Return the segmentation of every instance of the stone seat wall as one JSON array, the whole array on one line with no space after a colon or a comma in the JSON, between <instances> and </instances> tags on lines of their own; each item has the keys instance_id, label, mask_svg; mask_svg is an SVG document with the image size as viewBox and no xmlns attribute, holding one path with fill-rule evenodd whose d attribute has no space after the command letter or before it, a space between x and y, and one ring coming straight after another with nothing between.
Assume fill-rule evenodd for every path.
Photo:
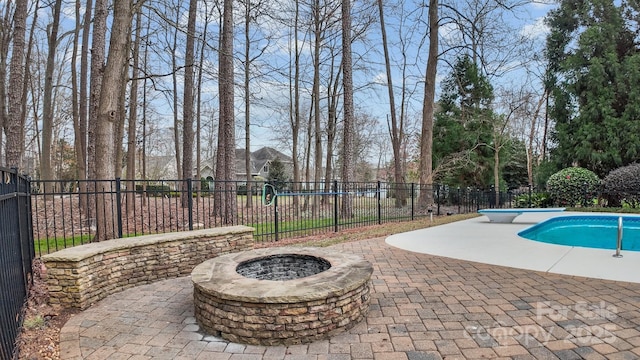
<instances>
[{"instance_id":1,"label":"stone seat wall","mask_svg":"<svg viewBox=\"0 0 640 360\"><path fill-rule=\"evenodd\" d=\"M42 256L47 272L47 282L51 304L58 304L64 307L84 309L107 296L135 286L165 279L189 275L195 266L208 259L221 255L253 248L253 228L242 226L229 227L150 235L110 240L73 247Z\"/></svg>"}]
</instances>

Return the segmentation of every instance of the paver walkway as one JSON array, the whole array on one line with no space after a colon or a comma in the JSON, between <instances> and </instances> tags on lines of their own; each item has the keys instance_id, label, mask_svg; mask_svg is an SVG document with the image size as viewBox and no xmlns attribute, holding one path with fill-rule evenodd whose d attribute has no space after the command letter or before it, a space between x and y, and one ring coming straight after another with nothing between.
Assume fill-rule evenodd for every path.
<instances>
[{"instance_id":1,"label":"paver walkway","mask_svg":"<svg viewBox=\"0 0 640 360\"><path fill-rule=\"evenodd\" d=\"M386 245L383 238L335 245L335 248L362 255L374 265L371 309L366 319L347 332L327 340L304 345L274 347L252 346L232 343L201 333L193 317L192 284L188 277L169 280L130 289L108 297L87 310L72 317L61 331L61 353L63 359L226 359L240 360L261 359L468 359L483 358L536 359L640 359L640 284L627 283L551 274L476 263L410 252Z\"/></svg>"}]
</instances>

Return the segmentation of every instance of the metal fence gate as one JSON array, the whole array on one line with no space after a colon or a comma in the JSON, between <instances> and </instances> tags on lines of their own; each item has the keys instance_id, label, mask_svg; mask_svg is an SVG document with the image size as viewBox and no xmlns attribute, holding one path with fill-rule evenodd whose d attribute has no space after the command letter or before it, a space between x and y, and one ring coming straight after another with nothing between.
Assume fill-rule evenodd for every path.
<instances>
[{"instance_id":1,"label":"metal fence gate","mask_svg":"<svg viewBox=\"0 0 640 360\"><path fill-rule=\"evenodd\" d=\"M23 319L22 312L28 293L28 287L32 274L32 263L34 256L30 192L30 182L28 178L18 175L17 170L13 169L0 168L0 309L0 360L10 359L14 358L15 342Z\"/></svg>"}]
</instances>

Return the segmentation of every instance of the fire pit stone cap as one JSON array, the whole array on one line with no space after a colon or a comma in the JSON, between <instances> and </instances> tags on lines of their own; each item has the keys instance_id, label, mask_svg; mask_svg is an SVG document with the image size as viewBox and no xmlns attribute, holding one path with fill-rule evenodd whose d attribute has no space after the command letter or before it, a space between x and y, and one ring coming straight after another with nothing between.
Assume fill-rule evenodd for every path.
<instances>
[{"instance_id":1,"label":"fire pit stone cap","mask_svg":"<svg viewBox=\"0 0 640 360\"><path fill-rule=\"evenodd\" d=\"M198 289L222 299L250 303L254 302L265 303L288 303L305 302L332 297L338 297L355 289L370 280L373 269L371 263L356 255L340 252L327 248L305 247L278 247L252 250L219 256L208 260L195 267L191 274L192 281ZM239 264L265 256L300 255L322 258L332 264L329 269L317 274L297 279L283 281L275 280L260 280L242 276L236 270Z\"/></svg>"}]
</instances>

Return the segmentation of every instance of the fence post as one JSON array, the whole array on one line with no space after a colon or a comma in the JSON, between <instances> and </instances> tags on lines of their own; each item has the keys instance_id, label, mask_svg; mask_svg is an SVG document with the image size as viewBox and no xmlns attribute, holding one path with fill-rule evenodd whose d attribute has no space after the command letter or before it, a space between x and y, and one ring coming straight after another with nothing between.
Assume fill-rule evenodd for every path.
<instances>
[{"instance_id":1,"label":"fence post","mask_svg":"<svg viewBox=\"0 0 640 360\"><path fill-rule=\"evenodd\" d=\"M411 197L410 195L411 201L411 220L414 220L415 216L415 204L414 200L415 188L415 183L411 183Z\"/></svg>"},{"instance_id":2,"label":"fence post","mask_svg":"<svg viewBox=\"0 0 640 360\"><path fill-rule=\"evenodd\" d=\"M381 182L379 179L377 182L376 199L377 197L377 212L378 222L379 226L382 222L381 221Z\"/></svg>"},{"instance_id":3,"label":"fence post","mask_svg":"<svg viewBox=\"0 0 640 360\"><path fill-rule=\"evenodd\" d=\"M22 268L22 278L25 289L27 288L29 283L29 274L31 270L25 262L27 256L24 252L24 243L25 239L24 228L25 230L24 222L25 212L21 205L22 198L19 183L21 179L18 173L18 168L12 167L10 173L10 181L14 184L15 188L14 190L17 215L17 231L18 243L20 250L20 256Z\"/></svg>"},{"instance_id":4,"label":"fence post","mask_svg":"<svg viewBox=\"0 0 640 360\"><path fill-rule=\"evenodd\" d=\"M532 208L532 184L529 184L528 187L528 207L531 208Z\"/></svg>"},{"instance_id":5,"label":"fence post","mask_svg":"<svg viewBox=\"0 0 640 360\"><path fill-rule=\"evenodd\" d=\"M462 213L461 212L461 206L462 200L461 195L460 188L458 185L457 190L457 194L458 210L458 214Z\"/></svg>"},{"instance_id":6,"label":"fence post","mask_svg":"<svg viewBox=\"0 0 640 360\"><path fill-rule=\"evenodd\" d=\"M587 182L584 182L584 196L583 207L587 207L588 201L588 186Z\"/></svg>"},{"instance_id":7,"label":"fence post","mask_svg":"<svg viewBox=\"0 0 640 360\"><path fill-rule=\"evenodd\" d=\"M437 210L437 214L439 217L440 213L440 185L438 184L436 184L436 192Z\"/></svg>"},{"instance_id":8,"label":"fence post","mask_svg":"<svg viewBox=\"0 0 640 360\"><path fill-rule=\"evenodd\" d=\"M189 230L193 230L193 185L192 178L188 178L187 181L188 211L188 224Z\"/></svg>"},{"instance_id":9,"label":"fence post","mask_svg":"<svg viewBox=\"0 0 640 360\"><path fill-rule=\"evenodd\" d=\"M274 227L275 237L275 241L279 241L279 232L278 205L278 197L277 195L273 197L274 211Z\"/></svg>"},{"instance_id":10,"label":"fence post","mask_svg":"<svg viewBox=\"0 0 640 360\"><path fill-rule=\"evenodd\" d=\"M32 259L35 258L35 246L33 228L32 208L31 187L32 186L30 177L25 177L26 195L27 199L26 204L28 231L28 235L27 233L30 249L30 255Z\"/></svg>"},{"instance_id":11,"label":"fence post","mask_svg":"<svg viewBox=\"0 0 640 360\"><path fill-rule=\"evenodd\" d=\"M118 237L121 238L123 237L122 221L121 196L121 180L118 176L116 179L116 201L117 221L117 225Z\"/></svg>"},{"instance_id":12,"label":"fence post","mask_svg":"<svg viewBox=\"0 0 640 360\"><path fill-rule=\"evenodd\" d=\"M334 232L338 232L338 185L337 180L334 180Z\"/></svg>"}]
</instances>

